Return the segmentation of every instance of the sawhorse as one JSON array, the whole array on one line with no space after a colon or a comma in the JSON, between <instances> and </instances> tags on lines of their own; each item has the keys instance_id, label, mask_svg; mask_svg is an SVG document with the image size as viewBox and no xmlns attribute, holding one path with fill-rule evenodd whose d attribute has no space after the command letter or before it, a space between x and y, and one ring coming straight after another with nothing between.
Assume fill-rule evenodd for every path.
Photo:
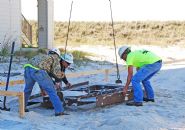
<instances>
[{"instance_id":1,"label":"sawhorse","mask_svg":"<svg viewBox=\"0 0 185 130\"><path fill-rule=\"evenodd\" d=\"M24 96L24 92L20 92L8 91L0 91L0 95L7 96L15 96L19 98L19 114L21 118L23 118L25 114L25 107Z\"/></svg>"}]
</instances>

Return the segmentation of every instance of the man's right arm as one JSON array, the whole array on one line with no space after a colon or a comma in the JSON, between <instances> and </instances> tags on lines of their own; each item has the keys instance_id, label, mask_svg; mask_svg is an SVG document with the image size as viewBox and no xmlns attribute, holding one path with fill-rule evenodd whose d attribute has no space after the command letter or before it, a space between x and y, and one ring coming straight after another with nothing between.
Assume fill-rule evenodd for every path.
<instances>
[{"instance_id":1,"label":"man's right arm","mask_svg":"<svg viewBox=\"0 0 185 130\"><path fill-rule=\"evenodd\" d=\"M123 89L123 94L125 95L126 94L130 83L133 75L133 66L128 66L128 70L127 81L124 88Z\"/></svg>"}]
</instances>

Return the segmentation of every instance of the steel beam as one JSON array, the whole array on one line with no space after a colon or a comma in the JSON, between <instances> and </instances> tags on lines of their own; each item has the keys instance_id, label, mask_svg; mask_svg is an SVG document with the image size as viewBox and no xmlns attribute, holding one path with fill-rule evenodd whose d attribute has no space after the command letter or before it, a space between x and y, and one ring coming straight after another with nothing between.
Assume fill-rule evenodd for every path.
<instances>
[{"instance_id":1,"label":"steel beam","mask_svg":"<svg viewBox=\"0 0 185 130\"><path fill-rule=\"evenodd\" d=\"M126 96L127 96L127 100L126 98L123 94L123 92L121 91L108 94L98 95L96 97L96 106L99 107L110 105L119 103L124 102L128 100L134 99L133 98L133 91L129 90Z\"/></svg>"}]
</instances>

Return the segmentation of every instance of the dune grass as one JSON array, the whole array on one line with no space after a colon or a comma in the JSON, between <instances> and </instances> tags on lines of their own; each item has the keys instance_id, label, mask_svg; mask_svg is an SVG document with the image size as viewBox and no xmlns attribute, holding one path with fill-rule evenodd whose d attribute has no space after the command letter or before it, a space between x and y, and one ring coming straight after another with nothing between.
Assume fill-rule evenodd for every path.
<instances>
[{"instance_id":1,"label":"dune grass","mask_svg":"<svg viewBox=\"0 0 185 130\"><path fill-rule=\"evenodd\" d=\"M174 45L178 44L180 42L184 42L185 40L185 21L167 21L163 22L159 21L134 21L132 22L115 22L114 24L115 32L116 44L123 44L154 45L165 46ZM70 28L68 43L71 45L82 45L84 44L97 45L101 44L106 45L112 45L113 43L112 31L112 27L110 22L73 22L72 20ZM65 43L66 39L67 32L68 22L55 22L54 33L54 43L62 45ZM38 35L36 29L37 31L37 23L33 21L30 22L33 26L33 31L34 41L38 40L37 39L36 36Z\"/></svg>"}]
</instances>

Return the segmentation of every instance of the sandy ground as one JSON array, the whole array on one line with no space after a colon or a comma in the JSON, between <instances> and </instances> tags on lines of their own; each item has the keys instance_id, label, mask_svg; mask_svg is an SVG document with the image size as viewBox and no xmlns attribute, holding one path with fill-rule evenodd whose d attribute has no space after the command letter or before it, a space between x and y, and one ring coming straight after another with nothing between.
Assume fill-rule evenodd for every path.
<instances>
[{"instance_id":1,"label":"sandy ground","mask_svg":"<svg viewBox=\"0 0 185 130\"><path fill-rule=\"evenodd\" d=\"M121 130L185 130L185 80L184 76L185 72L185 61L182 60L181 62L177 62L169 64L163 64L162 70L158 74L154 76L151 80L155 93L155 103L144 103L144 106L140 107L133 107L127 106L123 103L116 105L109 106L102 108L95 108L94 106L90 106L78 107L74 106L69 108L66 108L66 112L70 114L65 116L57 117L54 116L54 111L49 109L45 109L38 106L34 106L30 108L30 112L26 113L26 116L22 119L18 117L18 103L16 98L8 98L7 102L7 106L11 108L11 112L0 111L0 129L3 130L22 130L20 129L29 130L33 129L36 130L42 130L46 129L53 130ZM115 63L114 51L112 47L92 46L80 46L82 47L70 48L71 49L76 49L90 52L94 52L97 56L92 58L94 60L100 62L94 63L90 63L85 66L81 66L78 68L74 68L77 72L89 70L109 68L115 67L114 63ZM145 46L139 47L133 46L133 50L134 49L142 48L151 50L157 54L162 57L163 61L173 61L185 58L184 57L185 49L176 47L163 48L151 46ZM87 76L82 77L69 79L71 83L77 83L81 81L90 81L90 83L99 83L104 82L104 78L102 74ZM23 79L23 69L22 67L23 63L14 63L12 67L12 72L20 72L22 75L11 77L10 80ZM22 85L18 85L14 87L10 87L9 90L19 91L23 91L24 87ZM7 71L9 64L1 63L0 69L1 73ZM125 68L125 70L121 72L121 79L123 82L123 86L126 81L126 77L127 73ZM109 83L114 83L116 79L116 74L114 73L109 75ZM34 88L33 93L37 93L38 89L37 84ZM6 81L5 77L0 76L0 81ZM121 68L124 61L119 61ZM69 70L67 73L71 73ZM2 86L0 89L4 89Z\"/></svg>"}]
</instances>

